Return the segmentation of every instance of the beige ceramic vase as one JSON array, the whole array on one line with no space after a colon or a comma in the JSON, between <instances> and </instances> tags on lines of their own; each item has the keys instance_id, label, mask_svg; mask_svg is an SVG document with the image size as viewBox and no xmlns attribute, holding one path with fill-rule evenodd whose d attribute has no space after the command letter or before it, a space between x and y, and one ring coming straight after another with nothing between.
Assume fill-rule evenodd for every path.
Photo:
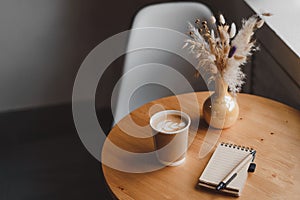
<instances>
[{"instance_id":1,"label":"beige ceramic vase","mask_svg":"<svg viewBox=\"0 0 300 200\"><path fill-rule=\"evenodd\" d=\"M239 107L237 103L236 98L232 97L228 92L228 86L224 81L222 77L218 76L217 75L215 82L215 92L207 99L206 100L203 105L203 113L205 121L211 126L218 129L223 129L231 127L236 121L238 117L239 113Z\"/></svg>"}]
</instances>

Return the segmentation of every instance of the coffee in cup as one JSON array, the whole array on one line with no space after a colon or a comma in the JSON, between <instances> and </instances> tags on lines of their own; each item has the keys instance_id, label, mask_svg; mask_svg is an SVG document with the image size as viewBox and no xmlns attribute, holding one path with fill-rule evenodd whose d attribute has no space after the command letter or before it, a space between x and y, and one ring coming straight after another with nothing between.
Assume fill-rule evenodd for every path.
<instances>
[{"instance_id":1,"label":"coffee in cup","mask_svg":"<svg viewBox=\"0 0 300 200\"><path fill-rule=\"evenodd\" d=\"M191 121L189 116L181 111L173 110L167 110L156 113L152 116L150 120L150 125L154 134L153 138L157 156L159 161L163 164L170 166L176 166L182 164L185 160L186 152L188 145L188 132Z\"/></svg>"}]
</instances>

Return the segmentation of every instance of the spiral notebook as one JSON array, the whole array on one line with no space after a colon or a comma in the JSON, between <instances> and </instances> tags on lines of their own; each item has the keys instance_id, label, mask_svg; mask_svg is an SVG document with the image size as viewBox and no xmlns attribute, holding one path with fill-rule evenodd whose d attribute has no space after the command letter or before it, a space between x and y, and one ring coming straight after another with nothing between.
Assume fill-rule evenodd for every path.
<instances>
[{"instance_id":1,"label":"spiral notebook","mask_svg":"<svg viewBox=\"0 0 300 200\"><path fill-rule=\"evenodd\" d=\"M233 144L225 143L220 143L217 147L211 158L208 163L200 177L198 185L204 187L216 190L215 189L216 187L228 173L230 173L232 169L240 163L248 154L254 150L247 147L242 146ZM240 196L248 176L248 169L250 162L244 166L238 174L237 177L232 180L222 192L231 194L235 196Z\"/></svg>"}]
</instances>

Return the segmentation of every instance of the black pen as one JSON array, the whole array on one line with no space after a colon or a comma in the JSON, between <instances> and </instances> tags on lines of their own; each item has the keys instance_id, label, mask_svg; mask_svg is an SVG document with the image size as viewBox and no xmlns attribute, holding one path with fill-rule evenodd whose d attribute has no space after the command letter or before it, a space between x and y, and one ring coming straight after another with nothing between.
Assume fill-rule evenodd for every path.
<instances>
[{"instance_id":1,"label":"black pen","mask_svg":"<svg viewBox=\"0 0 300 200\"><path fill-rule=\"evenodd\" d=\"M254 156L256 152L257 151L252 151L229 173L216 187L216 191L217 189L218 191L224 189L238 174L243 167L252 160L253 160Z\"/></svg>"}]
</instances>

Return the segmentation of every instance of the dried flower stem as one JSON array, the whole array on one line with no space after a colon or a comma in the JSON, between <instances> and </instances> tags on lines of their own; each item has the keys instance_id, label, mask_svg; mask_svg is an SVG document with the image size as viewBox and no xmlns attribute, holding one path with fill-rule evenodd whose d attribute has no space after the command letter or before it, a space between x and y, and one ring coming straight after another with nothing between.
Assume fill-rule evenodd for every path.
<instances>
[{"instance_id":1,"label":"dried flower stem","mask_svg":"<svg viewBox=\"0 0 300 200\"><path fill-rule=\"evenodd\" d=\"M219 72L221 76L228 85L230 90L234 93L239 92L243 83L245 76L241 69L241 65L245 64L247 57L251 55L254 50L254 41L251 41L254 31L263 25L264 21L255 15L246 20L244 20L242 29L236 34L236 28L235 23L232 23L230 27L226 22L224 16L220 14L219 19L219 25L217 27L217 35L214 30L209 28L207 22L197 19L195 23L197 27L189 24L189 32L191 39L187 40L184 46L185 47L189 46L190 52L193 53L198 60L198 67L203 69L210 74L210 80L214 79L217 73ZM214 25L216 23L216 19L213 15L211 20Z\"/></svg>"}]
</instances>

